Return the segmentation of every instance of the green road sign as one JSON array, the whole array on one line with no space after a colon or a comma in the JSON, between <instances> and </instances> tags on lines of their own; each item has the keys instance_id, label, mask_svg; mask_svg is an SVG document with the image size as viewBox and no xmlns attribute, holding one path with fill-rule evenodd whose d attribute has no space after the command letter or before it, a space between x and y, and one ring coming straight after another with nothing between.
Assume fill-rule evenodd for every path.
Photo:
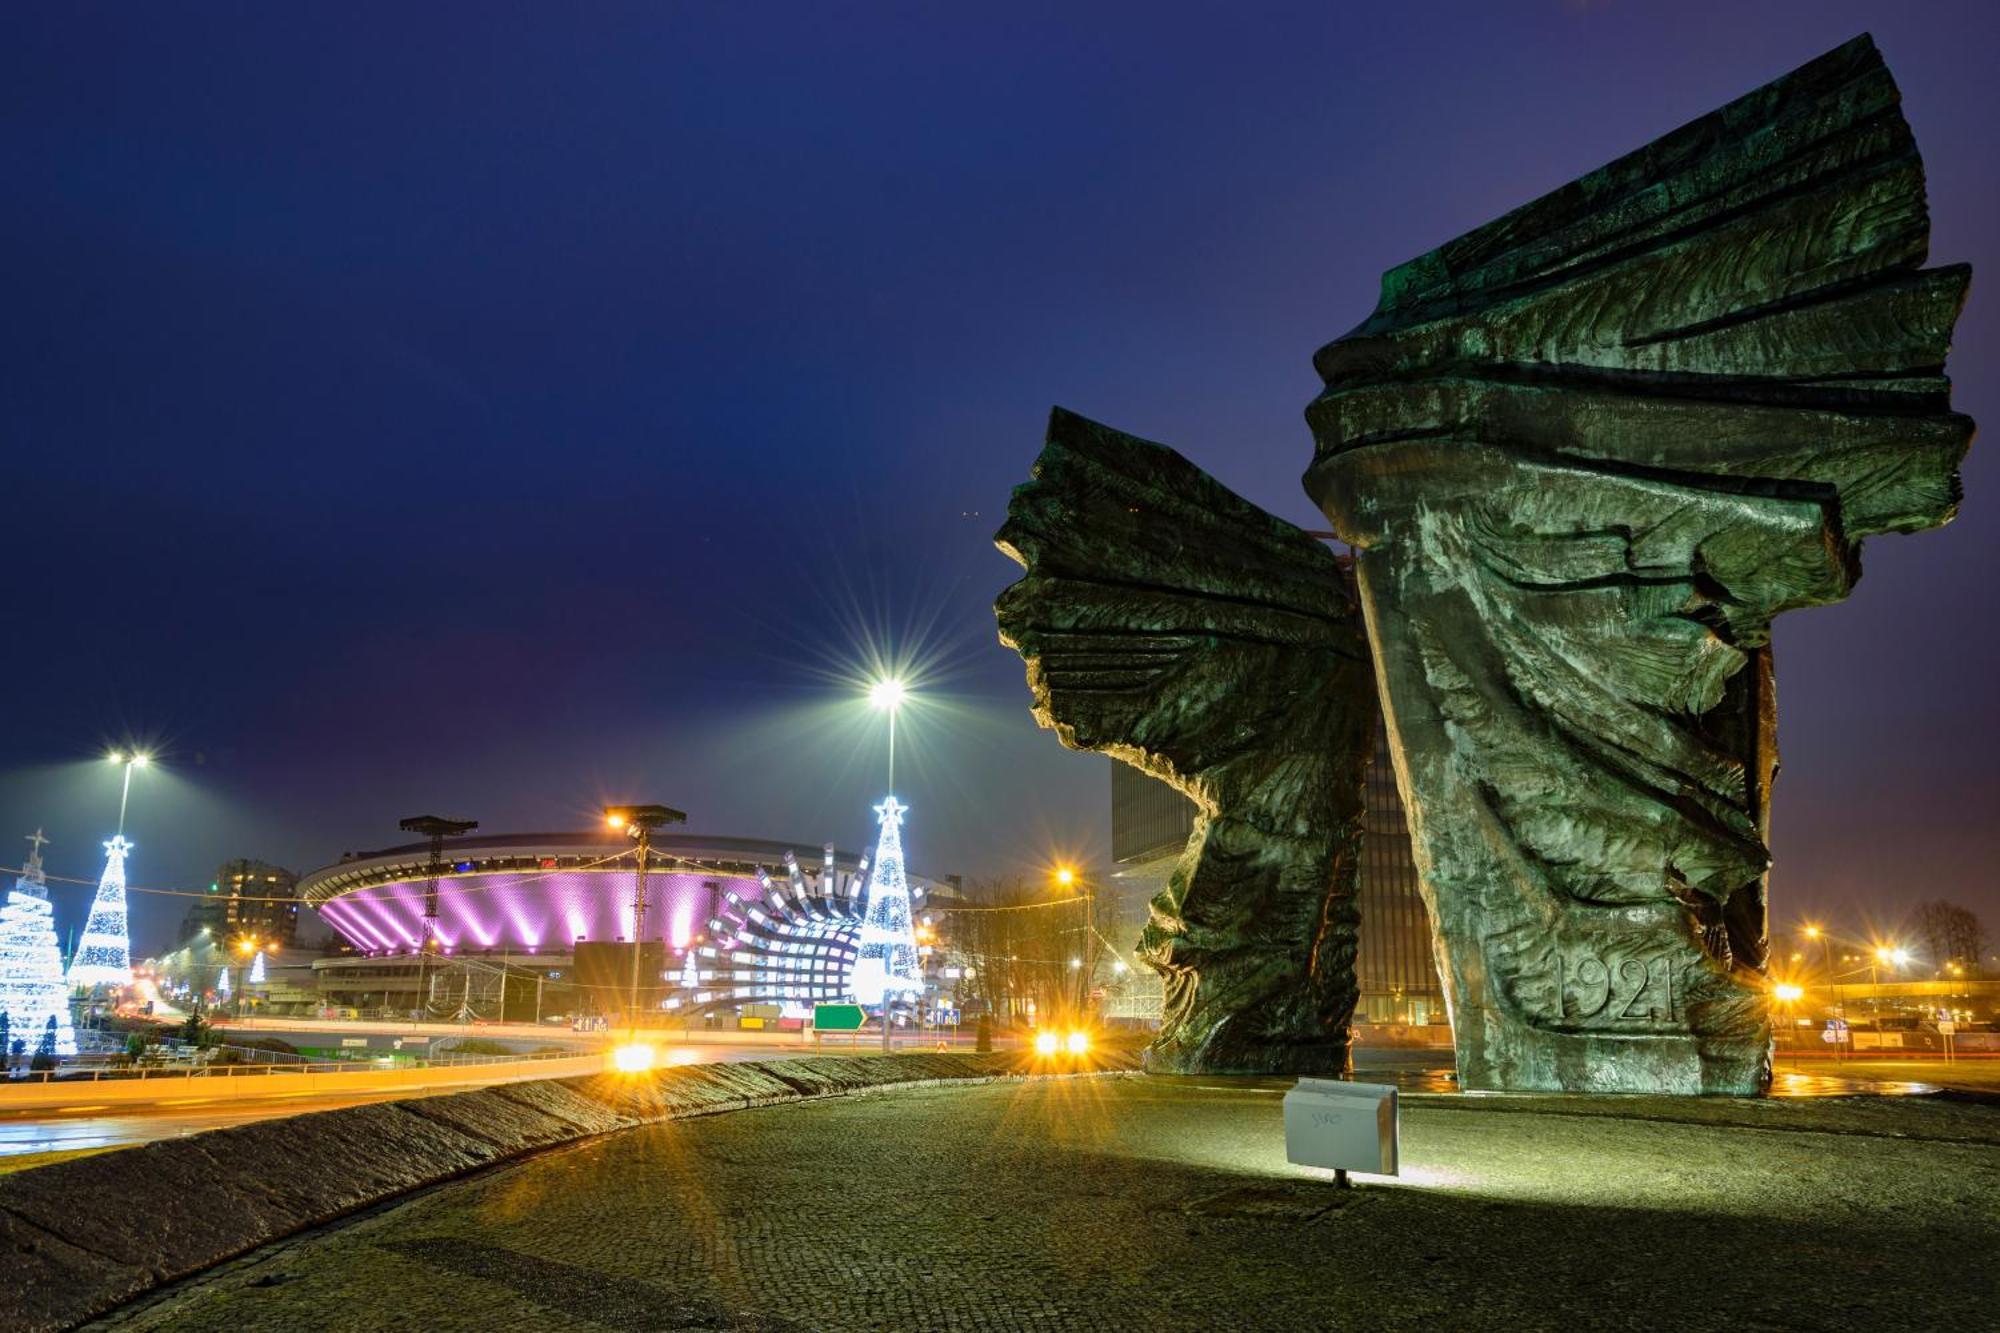
<instances>
[{"instance_id":1,"label":"green road sign","mask_svg":"<svg viewBox=\"0 0 2000 1333\"><path fill-rule=\"evenodd\" d=\"M865 1027L866 1013L862 1006L853 1004L818 1004L814 1010L813 1025L816 1030L829 1031L857 1031Z\"/></svg>"}]
</instances>

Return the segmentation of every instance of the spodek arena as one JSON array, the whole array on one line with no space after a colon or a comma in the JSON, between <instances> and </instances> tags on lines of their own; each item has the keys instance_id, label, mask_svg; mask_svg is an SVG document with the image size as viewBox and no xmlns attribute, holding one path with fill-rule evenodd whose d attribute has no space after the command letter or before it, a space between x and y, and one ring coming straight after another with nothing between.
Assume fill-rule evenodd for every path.
<instances>
[{"instance_id":1,"label":"spodek arena","mask_svg":"<svg viewBox=\"0 0 2000 1333\"><path fill-rule=\"evenodd\" d=\"M302 879L299 895L361 952L314 964L322 1003L373 1012L516 1021L623 1013L628 1002L638 848L621 834L607 832L474 836L447 843L442 864L433 865L428 842L351 855ZM957 895L953 885L905 875L901 866L900 807L890 798L874 874L867 857L825 846L808 851L783 842L690 835L653 835L647 875L640 1002L648 1009L696 1014L764 1011L798 1018L817 1002L880 1001L883 975L900 978L904 994L921 987L921 966L912 936L911 907ZM887 931L871 919L887 911Z\"/></svg>"}]
</instances>

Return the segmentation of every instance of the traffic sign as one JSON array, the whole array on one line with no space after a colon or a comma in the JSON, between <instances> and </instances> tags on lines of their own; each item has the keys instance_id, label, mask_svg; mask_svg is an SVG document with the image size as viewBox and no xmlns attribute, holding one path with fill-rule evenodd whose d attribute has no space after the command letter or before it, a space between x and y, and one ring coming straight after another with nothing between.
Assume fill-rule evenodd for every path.
<instances>
[{"instance_id":1,"label":"traffic sign","mask_svg":"<svg viewBox=\"0 0 2000 1333\"><path fill-rule=\"evenodd\" d=\"M813 1025L816 1030L827 1031L859 1031L865 1026L867 1015L863 1007L855 1004L821 1004L814 1006Z\"/></svg>"}]
</instances>

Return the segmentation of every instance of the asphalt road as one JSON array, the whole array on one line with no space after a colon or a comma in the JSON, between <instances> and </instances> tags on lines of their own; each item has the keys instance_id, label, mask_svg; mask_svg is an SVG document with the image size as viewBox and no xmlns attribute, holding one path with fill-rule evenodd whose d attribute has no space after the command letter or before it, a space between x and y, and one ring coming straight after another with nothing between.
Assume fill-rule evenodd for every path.
<instances>
[{"instance_id":1,"label":"asphalt road","mask_svg":"<svg viewBox=\"0 0 2000 1333\"><path fill-rule=\"evenodd\" d=\"M1403 1177L1346 1190L1284 1162L1278 1083L1125 1076L921 1088L667 1123L548 1153L428 1193L326 1232L270 1248L120 1318L119 1328L204 1333L373 1330L858 1329L1212 1330L1217 1329L1850 1329L1990 1327L2000 1285L1990 1258L2000 1244L2000 1108L1941 1098L1775 1100L1409 1097L1402 1117Z\"/></svg>"},{"instance_id":2,"label":"asphalt road","mask_svg":"<svg viewBox=\"0 0 2000 1333\"><path fill-rule=\"evenodd\" d=\"M155 1102L133 1106L92 1104L89 1083L78 1084L76 1104L53 1111L0 1112L0 1170L6 1169L6 1159L122 1147L249 1122L373 1102L464 1091L465 1085L442 1087L432 1092L411 1089L341 1094L300 1094L243 1100L201 1096L201 1080L175 1081L168 1093ZM770 1059L775 1052L764 1046L699 1045L667 1047L664 1060L673 1064Z\"/></svg>"},{"instance_id":3,"label":"asphalt road","mask_svg":"<svg viewBox=\"0 0 2000 1333\"><path fill-rule=\"evenodd\" d=\"M201 1097L198 1083L187 1087L185 1096L171 1096L139 1108L91 1105L87 1087L79 1087L77 1105L55 1111L0 1112L0 1172L8 1168L10 1159L55 1160L48 1155L121 1147L254 1121L411 1096L434 1095L406 1090L374 1093L297 1095L242 1101ZM1776 1093L1781 1096L1839 1096L1861 1091L1886 1094L1921 1093L1940 1086L2000 1091L2000 1061L1882 1060L1836 1064L1825 1060L1792 1063L1780 1058ZM1406 1093L1453 1091L1449 1051L1366 1049L1357 1051L1355 1078L1394 1084ZM669 1047L667 1059L673 1063L767 1059L784 1054L767 1046L705 1044ZM868 1054L873 1048L864 1046L853 1053Z\"/></svg>"}]
</instances>

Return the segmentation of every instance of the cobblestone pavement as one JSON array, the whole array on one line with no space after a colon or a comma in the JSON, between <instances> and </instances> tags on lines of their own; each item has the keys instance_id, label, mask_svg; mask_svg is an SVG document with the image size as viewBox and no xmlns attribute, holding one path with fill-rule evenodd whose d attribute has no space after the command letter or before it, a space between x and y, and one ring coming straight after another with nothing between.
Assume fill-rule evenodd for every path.
<instances>
[{"instance_id":1,"label":"cobblestone pavement","mask_svg":"<svg viewBox=\"0 0 2000 1333\"><path fill-rule=\"evenodd\" d=\"M1785 1329L1994 1327L2000 1244L2000 1108L1949 1099L1777 1102L1413 1097L1403 1107L1403 1178L1344 1191L1284 1164L1277 1084L1125 1076L917 1088L663 1124L529 1159L260 1254L113 1322L121 1328L177 1331L617 1329L1079 1329L1672 1328Z\"/></svg>"}]
</instances>

